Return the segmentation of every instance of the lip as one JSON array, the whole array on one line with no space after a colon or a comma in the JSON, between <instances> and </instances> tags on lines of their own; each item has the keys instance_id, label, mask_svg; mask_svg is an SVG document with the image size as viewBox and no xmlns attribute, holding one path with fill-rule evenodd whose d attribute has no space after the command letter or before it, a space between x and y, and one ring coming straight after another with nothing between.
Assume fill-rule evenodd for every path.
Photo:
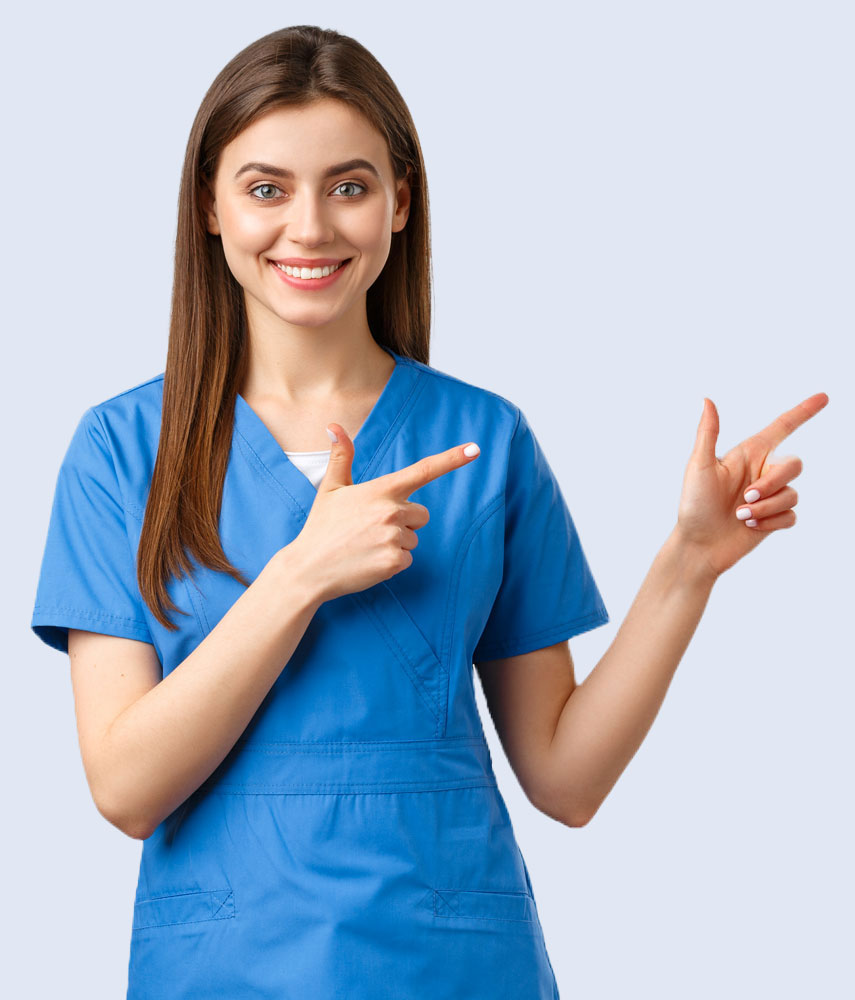
<instances>
[{"instance_id":1,"label":"lip","mask_svg":"<svg viewBox=\"0 0 855 1000\"><path fill-rule=\"evenodd\" d=\"M313 267L317 266L320 267L337 264L342 262L345 258L319 258L315 259L295 258L285 258L283 259L271 259L276 263L284 266Z\"/></svg>"},{"instance_id":2,"label":"lip","mask_svg":"<svg viewBox=\"0 0 855 1000\"><path fill-rule=\"evenodd\" d=\"M280 269L273 260L269 259L272 270L282 281L291 287L306 291L319 291L330 287L346 269L353 258L348 258L331 274L325 277L316 279L305 279L293 278ZM324 266L324 262L320 260L298 264L290 262L298 259L292 259L282 263L287 263L291 266L313 266L317 267ZM326 260L326 263L333 264L338 263L338 260Z\"/></svg>"}]
</instances>

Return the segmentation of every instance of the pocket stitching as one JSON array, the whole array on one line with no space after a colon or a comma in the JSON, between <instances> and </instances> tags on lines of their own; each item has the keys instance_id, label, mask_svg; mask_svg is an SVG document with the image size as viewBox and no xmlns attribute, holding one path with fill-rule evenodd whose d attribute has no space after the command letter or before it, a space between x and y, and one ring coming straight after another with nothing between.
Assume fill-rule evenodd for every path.
<instances>
[{"instance_id":1,"label":"pocket stitching","mask_svg":"<svg viewBox=\"0 0 855 1000\"><path fill-rule=\"evenodd\" d=\"M509 922L513 923L534 924L535 920L533 909L533 897L527 892L523 890L482 890L445 888L432 890L433 896L433 908L434 916L441 918L451 918ZM451 900L446 897L447 893L459 896L466 895L473 902L479 897L500 895L526 899L530 901L527 909L531 916L523 917L515 917L499 916L494 914L460 913ZM438 903L453 911L444 913L438 907Z\"/></svg>"},{"instance_id":2,"label":"pocket stitching","mask_svg":"<svg viewBox=\"0 0 855 1000\"><path fill-rule=\"evenodd\" d=\"M234 890L228 887L222 889L174 892L139 900L134 904L134 917L132 929L134 931L158 927L185 925L216 920L231 919L235 917L234 896ZM148 922L137 922L137 915L141 906L152 903L167 905L164 901L173 900L182 900L192 896L198 897L197 902L202 902L202 898L207 898L208 902L213 902L213 897L226 893L214 912L202 917L184 920L159 920L155 919ZM228 906L230 911L221 914L222 909ZM140 914L140 920L144 919Z\"/></svg>"}]
</instances>

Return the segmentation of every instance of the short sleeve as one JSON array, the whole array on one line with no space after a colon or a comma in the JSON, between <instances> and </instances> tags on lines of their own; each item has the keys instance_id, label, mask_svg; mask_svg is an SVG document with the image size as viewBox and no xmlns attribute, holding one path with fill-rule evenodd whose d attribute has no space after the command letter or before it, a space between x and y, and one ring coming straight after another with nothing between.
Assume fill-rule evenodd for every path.
<instances>
[{"instance_id":1,"label":"short sleeve","mask_svg":"<svg viewBox=\"0 0 855 1000\"><path fill-rule=\"evenodd\" d=\"M62 652L68 652L68 631L70 627L153 643L144 612L113 459L98 414L91 407L80 419L58 473L30 628L48 645Z\"/></svg>"},{"instance_id":2,"label":"short sleeve","mask_svg":"<svg viewBox=\"0 0 855 1000\"><path fill-rule=\"evenodd\" d=\"M518 421L510 443L504 505L504 544L503 577L484 629L473 654L474 662L517 655L550 645L608 622L609 617L589 566L563 493L524 414L519 410Z\"/></svg>"}]
</instances>

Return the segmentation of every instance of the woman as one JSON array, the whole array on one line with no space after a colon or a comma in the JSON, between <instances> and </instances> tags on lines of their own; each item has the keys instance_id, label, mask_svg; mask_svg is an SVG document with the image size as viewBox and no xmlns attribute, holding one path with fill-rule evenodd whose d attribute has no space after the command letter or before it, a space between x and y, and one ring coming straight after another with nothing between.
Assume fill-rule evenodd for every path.
<instances>
[{"instance_id":1,"label":"woman","mask_svg":"<svg viewBox=\"0 0 855 1000\"><path fill-rule=\"evenodd\" d=\"M144 841L131 933L128 997L557 998L527 869L496 781L473 693L473 662L509 760L533 804L562 823L576 827L590 820L643 740L718 577L770 533L793 524L799 459L769 463L775 445L828 402L817 393L718 460L716 407L706 399L674 526L608 652L577 689L567 639L609 620L558 484L523 413L511 401L429 367L430 270L427 186L418 138L407 108L387 73L357 41L302 25L272 33L239 52L210 86L191 130L181 185L172 320L165 372L85 411L59 472L32 625L39 638L69 655L83 762L96 805L110 823Z\"/></svg>"}]
</instances>

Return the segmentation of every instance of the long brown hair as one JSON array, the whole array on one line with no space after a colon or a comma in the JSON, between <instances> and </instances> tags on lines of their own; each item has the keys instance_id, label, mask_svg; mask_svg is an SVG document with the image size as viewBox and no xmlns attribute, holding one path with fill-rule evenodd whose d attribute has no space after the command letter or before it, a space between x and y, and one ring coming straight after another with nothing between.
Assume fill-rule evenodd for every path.
<instances>
[{"instance_id":1,"label":"long brown hair","mask_svg":"<svg viewBox=\"0 0 855 1000\"><path fill-rule=\"evenodd\" d=\"M421 148L411 115L395 84L374 56L355 40L332 30L302 24L275 31L244 47L220 72L203 98L189 134L180 185L170 328L164 379L160 436L139 544L137 578L141 595L159 622L172 631L179 627L167 617L167 609L185 614L172 600L166 588L170 577L192 573L191 555L200 565L228 573L246 587L250 582L225 556L218 529L223 487L231 444L236 398L245 373L247 327L243 291L227 265L220 237L207 232L202 186L212 187L221 150L245 128L275 107L303 105L319 98L334 98L352 105L386 138L396 179L408 176L412 196L407 223L401 231L393 233L389 257L380 275L366 294L367 320L374 340L399 354L429 364L432 277L428 194Z\"/></svg>"}]
</instances>

